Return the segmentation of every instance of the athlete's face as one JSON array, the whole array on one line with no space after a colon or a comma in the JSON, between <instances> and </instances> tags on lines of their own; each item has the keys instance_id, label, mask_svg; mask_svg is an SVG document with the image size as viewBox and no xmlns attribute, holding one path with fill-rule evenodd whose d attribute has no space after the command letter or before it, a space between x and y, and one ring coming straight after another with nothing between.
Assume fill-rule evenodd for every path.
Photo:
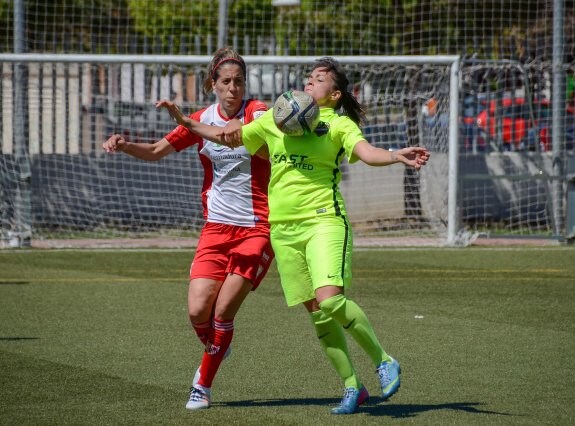
<instances>
[{"instance_id":1,"label":"athlete's face","mask_svg":"<svg viewBox=\"0 0 575 426\"><path fill-rule=\"evenodd\" d=\"M312 96L321 108L323 106L328 107L335 107L341 95L341 91L335 89L335 83L330 73L324 68L315 68L308 77L308 79L304 91Z\"/></svg>"},{"instance_id":2,"label":"athlete's face","mask_svg":"<svg viewBox=\"0 0 575 426\"><path fill-rule=\"evenodd\" d=\"M237 63L223 63L216 71L217 75L217 79L212 81L213 90L216 95L221 106L221 112L228 117L232 117L237 113L241 106L245 92L246 84L242 68Z\"/></svg>"}]
</instances>

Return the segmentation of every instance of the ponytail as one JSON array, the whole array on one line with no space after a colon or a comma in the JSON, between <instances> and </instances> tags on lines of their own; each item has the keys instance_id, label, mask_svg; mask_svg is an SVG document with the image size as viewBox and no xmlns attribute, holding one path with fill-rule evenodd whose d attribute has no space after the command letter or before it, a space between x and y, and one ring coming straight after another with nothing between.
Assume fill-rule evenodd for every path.
<instances>
[{"instance_id":1,"label":"ponytail","mask_svg":"<svg viewBox=\"0 0 575 426\"><path fill-rule=\"evenodd\" d=\"M337 107L342 109L347 116L359 126L360 126L363 121L365 114L365 110L363 106L358 102L356 97L352 93L347 90L343 90L341 99Z\"/></svg>"}]
</instances>

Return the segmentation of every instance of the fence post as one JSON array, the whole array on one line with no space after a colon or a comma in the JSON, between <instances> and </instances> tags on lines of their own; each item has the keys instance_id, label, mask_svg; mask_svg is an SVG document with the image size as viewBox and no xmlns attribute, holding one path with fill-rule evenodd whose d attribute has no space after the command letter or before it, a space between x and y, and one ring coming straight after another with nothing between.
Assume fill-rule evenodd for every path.
<instances>
[{"instance_id":1,"label":"fence post","mask_svg":"<svg viewBox=\"0 0 575 426\"><path fill-rule=\"evenodd\" d=\"M566 226L566 231L565 233L567 242L571 243L575 242L575 158L570 158L567 167L567 191Z\"/></svg>"},{"instance_id":2,"label":"fence post","mask_svg":"<svg viewBox=\"0 0 575 426\"><path fill-rule=\"evenodd\" d=\"M14 149L16 168L16 190L14 208L14 228L9 238L9 244L14 247L27 247L31 245L32 228L31 205L31 168L27 140L28 131L26 125L26 98L27 70L28 64L17 62L14 67ZM26 47L25 14L24 0L14 2L14 53L25 53Z\"/></svg>"},{"instance_id":3,"label":"fence post","mask_svg":"<svg viewBox=\"0 0 575 426\"><path fill-rule=\"evenodd\" d=\"M564 123L563 119L565 112L565 73L563 68L564 54L564 41L563 24L564 16L563 12L564 0L554 0L553 5L553 47L552 70L553 75L552 96L552 143L553 175L554 177L552 195L552 201L553 231L555 235L560 236L565 232L562 213L563 211L563 183L562 179L564 171L563 159L564 155Z\"/></svg>"},{"instance_id":4,"label":"fence post","mask_svg":"<svg viewBox=\"0 0 575 426\"><path fill-rule=\"evenodd\" d=\"M219 0L218 23L218 33L217 48L225 47L227 38L227 21L228 11L227 0Z\"/></svg>"}]
</instances>

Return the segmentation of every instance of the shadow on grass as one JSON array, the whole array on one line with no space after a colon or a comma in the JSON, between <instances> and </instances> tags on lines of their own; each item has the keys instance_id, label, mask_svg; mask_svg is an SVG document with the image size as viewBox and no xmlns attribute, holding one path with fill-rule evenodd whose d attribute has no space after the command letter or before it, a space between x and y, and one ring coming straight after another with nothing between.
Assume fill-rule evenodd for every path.
<instances>
[{"instance_id":1,"label":"shadow on grass","mask_svg":"<svg viewBox=\"0 0 575 426\"><path fill-rule=\"evenodd\" d=\"M444 410L460 411L473 414L485 414L501 416L513 416L513 414L505 413L482 409L486 404L477 402L451 402L453 403L431 404L383 404L367 406L361 410L371 415L384 415L395 418L406 418L413 417L420 413Z\"/></svg>"},{"instance_id":2,"label":"shadow on grass","mask_svg":"<svg viewBox=\"0 0 575 426\"><path fill-rule=\"evenodd\" d=\"M358 413L365 413L372 416L385 416L395 418L406 418L413 417L420 413L443 410L447 410L460 411L473 414L485 414L503 416L513 416L513 414L505 413L482 409L486 404L477 402L459 402L436 404L393 404L380 402L382 403L372 403L364 405L359 409ZM316 405L329 407L336 406L340 401L340 399L334 398L303 398L301 399L271 399L247 400L230 402L214 403L213 406L228 407L252 407L303 406Z\"/></svg>"},{"instance_id":3,"label":"shadow on grass","mask_svg":"<svg viewBox=\"0 0 575 426\"><path fill-rule=\"evenodd\" d=\"M26 285L30 283L27 281L10 281L0 280L0 285Z\"/></svg>"},{"instance_id":4,"label":"shadow on grass","mask_svg":"<svg viewBox=\"0 0 575 426\"><path fill-rule=\"evenodd\" d=\"M37 340L41 338L35 337L24 337L16 336L14 337L0 337L0 341L20 341L33 340Z\"/></svg>"}]
</instances>

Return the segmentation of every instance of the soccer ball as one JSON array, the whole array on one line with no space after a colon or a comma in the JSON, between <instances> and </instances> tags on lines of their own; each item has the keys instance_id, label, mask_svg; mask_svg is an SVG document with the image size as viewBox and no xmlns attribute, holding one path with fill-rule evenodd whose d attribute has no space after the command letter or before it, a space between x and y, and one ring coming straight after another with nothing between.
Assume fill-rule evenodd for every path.
<instances>
[{"instance_id":1,"label":"soccer ball","mask_svg":"<svg viewBox=\"0 0 575 426\"><path fill-rule=\"evenodd\" d=\"M278 97L273 106L273 116L276 126L285 134L291 136L301 136L312 133L319 123L319 107L314 99L308 94L302 91L289 90Z\"/></svg>"}]
</instances>

